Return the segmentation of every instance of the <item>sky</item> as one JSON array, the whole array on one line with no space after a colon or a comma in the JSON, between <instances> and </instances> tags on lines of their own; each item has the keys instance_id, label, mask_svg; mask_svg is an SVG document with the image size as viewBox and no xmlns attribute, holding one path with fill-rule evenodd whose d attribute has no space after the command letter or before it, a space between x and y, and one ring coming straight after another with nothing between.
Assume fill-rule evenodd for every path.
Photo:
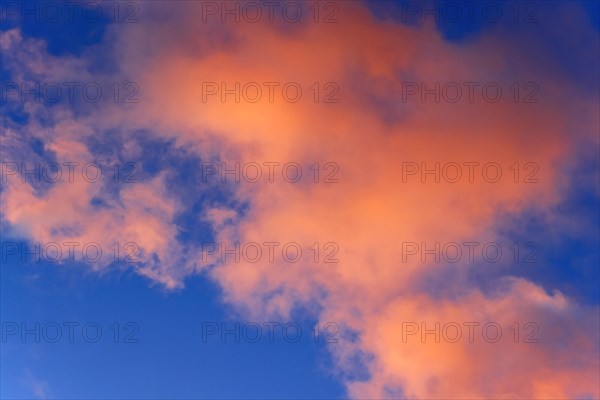
<instances>
[{"instance_id":1,"label":"sky","mask_svg":"<svg viewBox=\"0 0 600 400\"><path fill-rule=\"evenodd\" d=\"M162 0L106 1L4 0L0 5L0 399L599 399L600 393L600 1L206 1Z\"/></svg>"}]
</instances>

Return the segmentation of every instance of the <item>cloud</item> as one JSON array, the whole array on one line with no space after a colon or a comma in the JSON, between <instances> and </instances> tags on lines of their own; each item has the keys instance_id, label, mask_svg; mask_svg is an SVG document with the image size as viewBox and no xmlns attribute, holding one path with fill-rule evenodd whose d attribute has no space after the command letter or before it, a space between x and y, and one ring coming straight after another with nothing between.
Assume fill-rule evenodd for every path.
<instances>
[{"instance_id":1,"label":"cloud","mask_svg":"<svg viewBox=\"0 0 600 400\"><path fill-rule=\"evenodd\" d=\"M40 399L47 399L51 397L48 381L42 380L35 376L33 374L29 369L25 369L25 375L22 380L23 384L29 387L31 392L35 398Z\"/></svg>"},{"instance_id":2,"label":"cloud","mask_svg":"<svg viewBox=\"0 0 600 400\"><path fill-rule=\"evenodd\" d=\"M418 28L376 20L360 2L344 2L340 24L269 24L199 23L201 3L176 8L161 2L143 3L144 23L109 27L105 40L116 40L115 53L122 75L135 77L142 99L134 108L105 103L99 111L62 124L81 124L99 133L120 127L131 132L145 129L201 156L229 163L296 162L305 166L333 162L338 168L338 183L242 181L234 187L234 201L249 205L244 212L215 204L203 212L203 221L212 223L215 239L233 248L235 243L298 243L307 255L315 242L323 255L332 242L339 262L329 264L306 257L294 264L284 259L261 263L212 260L211 277L223 287L225 300L249 317L289 316L298 308L310 308L323 321L335 321L357 335L357 339L331 349L350 394L356 398L405 396L413 398L518 397L548 398L598 396L598 345L597 307L581 306L557 292L550 295L532 281L504 277L493 283L491 292L473 283L468 274L481 264L464 263L451 281L445 277L454 270L441 263L402 261L402 242L437 243L496 240L498 216L536 211L550 213L562 199L569 180L563 166L575 160L580 143L597 144L597 97L584 96L579 85L559 68L545 68L554 56L543 43L545 29L566 30L573 23L560 19L560 26L541 25L521 44L522 31L489 30L467 45L448 43L431 24ZM165 189L164 174L122 190L107 209L96 209L89 202L102 190L87 183L57 186L40 197L28 185L15 181L6 186L3 218L36 240L101 239L139 242L145 264L138 272L170 288L181 287L185 277L202 269L198 249L183 261L175 220L183 205ZM506 328L535 321L541 333L540 343L402 343L402 321L430 325L455 321L495 322ZM505 93L497 103L481 98L474 102L421 101L418 95L405 102L409 82L441 83L474 81L499 85ZM221 100L218 94L203 102L207 82L228 85L271 82L295 82L305 90L298 103L287 102L278 88L272 103L266 95L256 102ZM93 159L92 151L78 143L66 128L44 137L58 158ZM422 181L422 170L436 165L461 164L463 177L458 183ZM339 86L338 103L314 102L311 84ZM515 102L513 89L515 82L535 84L537 103ZM348 371L348 359L363 361L369 377L359 380ZM538 183L523 183L523 175L515 176L517 170L532 162ZM492 161L503 173L498 182L485 173L483 166ZM577 35L597 38L590 27L579 27ZM569 39L564 42L575 57L581 49ZM418 174L404 176L408 166L421 168ZM435 287L444 286L444 293L435 293Z\"/></svg>"}]
</instances>

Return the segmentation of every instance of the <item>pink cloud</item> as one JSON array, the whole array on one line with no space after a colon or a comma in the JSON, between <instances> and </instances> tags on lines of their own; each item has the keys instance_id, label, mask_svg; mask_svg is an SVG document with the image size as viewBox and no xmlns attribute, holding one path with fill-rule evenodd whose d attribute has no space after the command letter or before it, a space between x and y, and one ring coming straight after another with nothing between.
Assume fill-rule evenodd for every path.
<instances>
[{"instance_id":1,"label":"pink cloud","mask_svg":"<svg viewBox=\"0 0 600 400\"><path fill-rule=\"evenodd\" d=\"M578 88L555 79L554 71L546 71L535 60L518 67L511 65L516 43L487 33L470 46L449 45L431 25L419 29L377 21L357 2L343 3L344 21L335 25L315 24L287 30L275 25L198 24L199 5L191 3L185 12L167 7L170 18L152 19L164 4L143 4L152 23L112 28L125 73L136 77L144 99L135 109L108 105L101 117L91 116L87 122L104 129L116 126L151 129L203 155L217 154L226 162L274 161L308 163L334 161L340 168L338 184L242 183L237 187L236 198L251 205L243 216L223 207L206 211L204 219L212 222L217 239L233 247L234 242L298 242L305 251L314 243L337 243L339 263L277 261L272 263L219 262L210 275L224 288L225 300L252 317L288 316L296 306L321 305L321 321L335 321L359 334L359 341L330 348L342 373L353 355L364 352L374 357L366 364L371 376L367 381L346 381L351 396L383 398L392 389L412 398L517 397L554 398L599 395L597 352L597 308L587 309L558 293L550 295L533 283L515 278L504 283L504 292L492 295L470 286L466 277L470 264L455 285L456 299L438 298L418 285L427 270L445 268L441 264L403 263L399 242L455 242L498 239L493 229L500 212L518 213L531 208L548 212L561 198L567 179L560 170L580 141L598 142L590 134L598 123L596 112L598 101L578 96ZM195 272L192 259L181 265L173 254L179 252L173 218L180 206L168 196L161 178L154 181L123 190L118 207L103 211L90 210L89 201L98 190L85 184L58 187L39 199L26 184L9 183L3 217L36 240L56 239L60 225L76 224L79 239L135 240L147 255L157 254L162 261L139 272L171 288L180 286L184 277ZM422 321L428 324L492 320L507 328L516 321L537 323L543 332L539 343L402 343L402 321ZM535 80L540 86L541 103L517 104L508 95L496 104L482 101L466 104L401 101L406 76L415 81L495 81L506 89L515 81ZM340 102L331 104L261 100L256 103L224 101L202 102L203 84L210 82L249 82L296 81L302 86L333 81L340 87ZM504 175L497 184L478 177L472 182L424 184L417 179L402 182L404 163L492 162L499 163ZM539 169L536 184L515 183L509 171L514 163L534 162ZM58 132L53 148L87 159L87 151ZM394 104L391 121L383 116L382 104Z\"/></svg>"}]
</instances>

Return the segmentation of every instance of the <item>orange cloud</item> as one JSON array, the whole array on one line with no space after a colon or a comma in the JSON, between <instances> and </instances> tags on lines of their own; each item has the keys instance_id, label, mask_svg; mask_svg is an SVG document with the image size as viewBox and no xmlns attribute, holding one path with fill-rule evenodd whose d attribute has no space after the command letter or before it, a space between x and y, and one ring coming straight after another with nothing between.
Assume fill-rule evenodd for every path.
<instances>
[{"instance_id":1,"label":"orange cloud","mask_svg":"<svg viewBox=\"0 0 600 400\"><path fill-rule=\"evenodd\" d=\"M469 46L448 44L431 25L419 29L377 20L359 2L344 2L340 24L307 24L287 29L278 25L198 23L199 4L179 10L160 4L144 4L149 23L113 28L125 73L136 77L143 99L136 108L108 107L97 123L100 128L122 126L151 129L205 155L218 154L224 162L297 162L305 165L332 162L339 166L338 183L240 183L235 196L251 206L243 216L224 208L206 211L205 220L212 221L218 241L246 243L272 241L299 243L305 251L314 243L336 242L338 263L327 264L306 258L295 264L282 260L271 263L226 262L211 270L211 276L224 287L225 299L250 316L289 315L294 308L319 302L322 321L335 321L358 333L359 341L331 347L342 372L354 353L365 352L374 358L366 364L371 376L367 381L347 381L349 393L356 398L381 398L396 392L411 398L555 398L599 395L597 352L597 309L586 309L557 293L550 296L530 281L510 280L503 294L489 295L470 285L466 277L472 265L465 265L460 277L447 285L457 298L447 299L425 290L421 281L427 271L449 272L439 263L402 262L401 242L495 241L494 227L501 212L518 213L530 209L547 211L560 200L566 179L560 168L580 140L592 141L598 121L593 110L598 101L580 96L571 83L557 81L554 71L545 72L537 61L512 65L515 42L487 32ZM114 222L114 212L107 213L105 226L89 233L95 235L108 228L127 227L122 232L168 260L176 236L171 221L177 205L167 200L159 181L123 194L123 218ZM429 327L437 323L492 320L505 327L534 320L541 328L541 343L402 343L402 321L424 321ZM495 82L506 91L499 102L439 102L403 101L407 82ZM304 89L301 102L284 102L280 90L272 103L265 94L257 103L235 102L230 94L223 103L218 93L202 99L210 83L232 87L237 83L295 82ZM39 218L58 203L77 204L86 188L72 187L77 196L64 200L52 194L37 203L31 193L9 192L8 221L16 223L25 218L17 204L33 204ZM420 172L402 179L408 165L460 164L465 177L458 182L421 183ZM172 288L194 269L166 263L144 273ZM535 81L539 86L539 103L515 103L510 87L516 82ZM339 103L315 103L309 88L315 82L339 85ZM498 183L481 174L483 164L494 161L503 171ZM524 183L525 176L514 177L514 164L523 175L527 163L534 165L536 183ZM464 163L478 163L472 181ZM42 225L32 236L46 235L50 228Z\"/></svg>"}]
</instances>

